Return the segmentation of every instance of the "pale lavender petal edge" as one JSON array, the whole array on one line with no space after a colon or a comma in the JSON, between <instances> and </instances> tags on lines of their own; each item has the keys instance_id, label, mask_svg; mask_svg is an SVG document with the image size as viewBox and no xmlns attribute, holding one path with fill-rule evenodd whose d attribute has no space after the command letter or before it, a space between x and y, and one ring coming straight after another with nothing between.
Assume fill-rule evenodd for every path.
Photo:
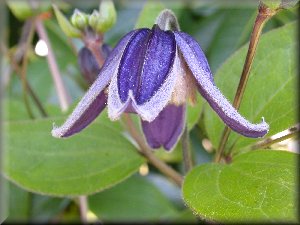
<instances>
[{"instance_id":1,"label":"pale lavender petal edge","mask_svg":"<svg viewBox=\"0 0 300 225\"><path fill-rule=\"evenodd\" d=\"M175 35L176 42L187 63L188 66L198 83L198 89L201 94L207 101L214 110L224 122L228 126L233 130L245 136L255 138L264 136L269 130L269 125L262 118L262 122L258 124L252 124L239 114L239 113L223 95L206 73L208 72L204 70L200 64L199 65L199 60L196 56L194 52L192 47L188 44L183 36L180 32L176 32Z\"/></svg>"}]
</instances>

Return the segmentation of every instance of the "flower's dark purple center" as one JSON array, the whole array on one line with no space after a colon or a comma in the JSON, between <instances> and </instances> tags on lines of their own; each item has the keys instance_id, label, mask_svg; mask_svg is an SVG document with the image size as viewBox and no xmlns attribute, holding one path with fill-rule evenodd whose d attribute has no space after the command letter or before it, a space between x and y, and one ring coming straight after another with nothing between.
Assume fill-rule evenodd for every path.
<instances>
[{"instance_id":1,"label":"flower's dark purple center","mask_svg":"<svg viewBox=\"0 0 300 225\"><path fill-rule=\"evenodd\" d=\"M131 39L126 47L120 62L120 66L118 72L118 90L121 101L126 102L130 90L132 90L133 95L138 105L142 104L149 100L162 85L167 77L173 65L176 51L176 44L174 34L170 31L163 31L155 24L152 29L140 29Z\"/></svg>"}]
</instances>

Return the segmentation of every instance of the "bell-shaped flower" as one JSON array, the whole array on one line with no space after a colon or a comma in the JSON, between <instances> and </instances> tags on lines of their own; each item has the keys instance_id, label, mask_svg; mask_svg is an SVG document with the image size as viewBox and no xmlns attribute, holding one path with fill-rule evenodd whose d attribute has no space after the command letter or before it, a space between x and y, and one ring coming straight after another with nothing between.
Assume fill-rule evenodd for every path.
<instances>
[{"instance_id":1,"label":"bell-shaped flower","mask_svg":"<svg viewBox=\"0 0 300 225\"><path fill-rule=\"evenodd\" d=\"M176 18L170 10L163 10L152 29L143 28L132 31L124 36L110 54L101 69L98 77L66 121L61 127L55 127L52 131L53 137L68 137L80 131L91 123L107 105L109 118L116 121L123 112L138 114L141 118L142 128L149 147L156 148L163 146L166 150L171 150L178 140L185 126L186 100L193 96L194 90L198 90L228 127L244 136L256 138L264 136L268 131L269 125L263 121L258 124L252 124L239 114L216 86L206 58L198 43L186 33L180 32Z\"/></svg>"}]
</instances>

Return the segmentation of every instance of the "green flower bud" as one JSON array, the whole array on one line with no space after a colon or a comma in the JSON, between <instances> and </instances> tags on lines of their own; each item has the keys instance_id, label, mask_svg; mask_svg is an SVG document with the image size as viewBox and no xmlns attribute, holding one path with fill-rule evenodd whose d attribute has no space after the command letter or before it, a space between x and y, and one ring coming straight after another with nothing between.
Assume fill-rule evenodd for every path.
<instances>
[{"instance_id":1,"label":"green flower bud","mask_svg":"<svg viewBox=\"0 0 300 225\"><path fill-rule=\"evenodd\" d=\"M98 23L100 15L98 11L96 10L94 10L92 14L89 16L88 20L89 26L95 30L96 30Z\"/></svg>"},{"instance_id":2,"label":"green flower bud","mask_svg":"<svg viewBox=\"0 0 300 225\"><path fill-rule=\"evenodd\" d=\"M53 4L53 8L57 19L59 24L59 25L65 34L70 37L81 37L81 33L80 30L73 26L66 18L58 8L57 6Z\"/></svg>"},{"instance_id":3,"label":"green flower bud","mask_svg":"<svg viewBox=\"0 0 300 225\"><path fill-rule=\"evenodd\" d=\"M87 27L88 25L88 15L84 13L77 9L75 9L73 14L71 18L71 21L72 25L81 30Z\"/></svg>"},{"instance_id":4,"label":"green flower bud","mask_svg":"<svg viewBox=\"0 0 300 225\"><path fill-rule=\"evenodd\" d=\"M93 12L90 16L89 19L89 25L98 33L103 33L110 29L115 23L116 21L116 17L117 17L115 8L113 2L110 0L102 0L99 7L99 12L95 10Z\"/></svg>"},{"instance_id":5,"label":"green flower bud","mask_svg":"<svg viewBox=\"0 0 300 225\"><path fill-rule=\"evenodd\" d=\"M111 0L102 0L100 6L99 10L100 16L101 18L99 22L102 23L103 28L102 29L106 31L107 30L109 29L115 24L116 20L117 17L116 12L113 1Z\"/></svg>"}]
</instances>

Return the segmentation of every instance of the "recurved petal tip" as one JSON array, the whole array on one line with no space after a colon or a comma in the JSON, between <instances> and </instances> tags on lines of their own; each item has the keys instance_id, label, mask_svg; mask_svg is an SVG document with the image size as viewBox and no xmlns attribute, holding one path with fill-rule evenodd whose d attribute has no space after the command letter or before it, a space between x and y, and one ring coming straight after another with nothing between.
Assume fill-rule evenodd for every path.
<instances>
[{"instance_id":1,"label":"recurved petal tip","mask_svg":"<svg viewBox=\"0 0 300 225\"><path fill-rule=\"evenodd\" d=\"M58 138L67 137L79 132L90 124L102 111L105 108L107 100L107 99L105 94L103 90L98 96L88 96L91 98L87 99L86 97L87 102L80 102L76 108L70 116L62 126L58 127L54 125L53 124L53 128L51 132L52 136Z\"/></svg>"},{"instance_id":2,"label":"recurved petal tip","mask_svg":"<svg viewBox=\"0 0 300 225\"><path fill-rule=\"evenodd\" d=\"M263 121L258 124L253 124L248 121L238 113L238 112L225 97L215 85L211 73L210 69L205 56L200 47L198 43L190 36L181 32L175 32L176 42L188 66L196 80L197 81L198 89L201 94L207 101L213 109L219 116L228 127L237 132L245 136L255 138L262 137L267 133L269 129L269 125Z\"/></svg>"},{"instance_id":3,"label":"recurved petal tip","mask_svg":"<svg viewBox=\"0 0 300 225\"><path fill-rule=\"evenodd\" d=\"M53 122L52 127L51 135L56 138L61 138L62 136L58 131L57 127L58 129L58 126L54 123Z\"/></svg>"}]
</instances>

